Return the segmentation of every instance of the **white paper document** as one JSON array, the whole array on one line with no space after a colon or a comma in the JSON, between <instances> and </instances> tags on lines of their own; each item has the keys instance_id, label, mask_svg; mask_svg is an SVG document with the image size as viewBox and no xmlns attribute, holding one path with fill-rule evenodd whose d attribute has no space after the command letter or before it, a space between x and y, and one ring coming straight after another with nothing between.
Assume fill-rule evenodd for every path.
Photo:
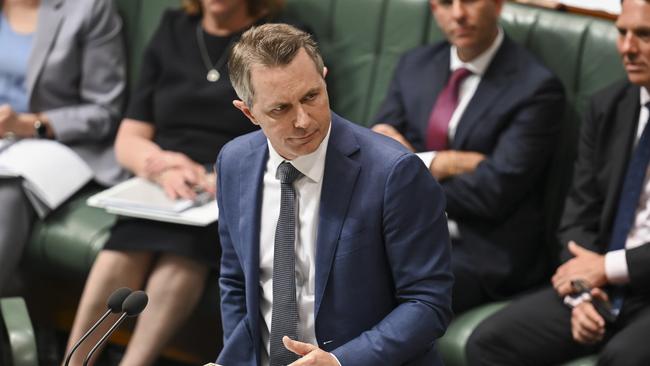
<instances>
[{"instance_id":1,"label":"white paper document","mask_svg":"<svg viewBox=\"0 0 650 366\"><path fill-rule=\"evenodd\" d=\"M51 210L56 208L76 192L93 178L93 173L86 163L73 151L69 147L53 140L23 139L18 141L3 139L0 142L0 177L22 177L25 191L35 207L44 205ZM33 202L37 199L41 202Z\"/></svg>"},{"instance_id":2,"label":"white paper document","mask_svg":"<svg viewBox=\"0 0 650 366\"><path fill-rule=\"evenodd\" d=\"M107 212L120 215L174 223L198 226L205 226L218 220L218 207L215 199L196 201L183 199L175 200L168 198L161 187L154 183L142 178L135 177L90 197L87 201L89 206L104 208Z\"/></svg>"}]
</instances>

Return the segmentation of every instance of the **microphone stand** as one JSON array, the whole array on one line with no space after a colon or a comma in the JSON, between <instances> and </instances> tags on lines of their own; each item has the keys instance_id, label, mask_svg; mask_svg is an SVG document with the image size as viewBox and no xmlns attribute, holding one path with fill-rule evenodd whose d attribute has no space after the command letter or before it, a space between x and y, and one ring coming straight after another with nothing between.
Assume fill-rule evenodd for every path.
<instances>
[{"instance_id":1,"label":"microphone stand","mask_svg":"<svg viewBox=\"0 0 650 366\"><path fill-rule=\"evenodd\" d=\"M83 366L87 366L89 362L93 355L99 347L105 343L108 338L116 329L128 315L125 311L119 318L94 346L85 358L83 362Z\"/></svg>"},{"instance_id":2,"label":"microphone stand","mask_svg":"<svg viewBox=\"0 0 650 366\"><path fill-rule=\"evenodd\" d=\"M71 358L74 353L85 339L88 338L91 333L109 316L112 311L109 308L95 324L80 338L71 350L65 360L64 365L67 366L69 365Z\"/></svg>"}]
</instances>

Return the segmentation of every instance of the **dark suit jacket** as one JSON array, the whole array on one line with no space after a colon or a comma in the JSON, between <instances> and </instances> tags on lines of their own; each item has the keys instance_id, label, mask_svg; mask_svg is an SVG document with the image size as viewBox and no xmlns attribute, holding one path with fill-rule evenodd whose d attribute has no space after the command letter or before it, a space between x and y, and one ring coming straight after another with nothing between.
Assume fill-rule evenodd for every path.
<instances>
[{"instance_id":1,"label":"dark suit jacket","mask_svg":"<svg viewBox=\"0 0 650 366\"><path fill-rule=\"evenodd\" d=\"M444 212L444 195L419 159L395 142L349 122L333 114L330 141L327 149L316 245L315 333L320 347L335 354L343 365L440 365L433 342L443 334L451 317L450 302L452 279L449 266L449 241ZM243 365L259 365L261 347L259 298L260 294L259 276L260 218L263 175L268 155L267 138L259 131L235 139L224 147L217 161L218 180L219 226L222 249L220 282L224 344L218 363L230 366Z\"/></svg>"},{"instance_id":2,"label":"dark suit jacket","mask_svg":"<svg viewBox=\"0 0 650 366\"><path fill-rule=\"evenodd\" d=\"M575 164L572 188L567 199L559 232L560 241L565 244L572 240L589 249L601 253L607 251L625 174L635 141L640 108L640 89L626 80L611 86L594 96L585 117L581 130L578 148L578 157ZM626 255L630 278L630 287L638 292L650 295L650 245L644 245L627 251ZM563 260L568 260L571 256L565 246L562 256Z\"/></svg>"},{"instance_id":3,"label":"dark suit jacket","mask_svg":"<svg viewBox=\"0 0 650 366\"><path fill-rule=\"evenodd\" d=\"M493 298L500 298L524 289L545 278L545 270L548 266L544 255L543 176L556 143L564 108L563 88L559 81L529 53L506 36L480 83L460 121L450 149L477 152L487 155L487 159L479 165L475 172L456 176L440 182L447 198L447 211L449 218L457 221L462 239L454 242L454 261L467 261L463 267L475 268L484 287ZM424 149L427 124L434 102L449 78L450 44L444 43L418 48L405 54L399 62L386 99L373 122L393 124L418 150Z\"/></svg>"}]
</instances>

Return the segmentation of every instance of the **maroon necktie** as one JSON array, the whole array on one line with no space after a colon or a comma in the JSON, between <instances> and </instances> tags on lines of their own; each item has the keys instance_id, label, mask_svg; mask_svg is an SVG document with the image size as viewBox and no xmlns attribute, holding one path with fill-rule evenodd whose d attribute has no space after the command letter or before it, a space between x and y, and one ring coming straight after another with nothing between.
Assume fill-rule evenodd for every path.
<instances>
[{"instance_id":1,"label":"maroon necktie","mask_svg":"<svg viewBox=\"0 0 650 366\"><path fill-rule=\"evenodd\" d=\"M430 115L427 131L426 142L427 150L438 151L447 149L448 133L449 123L458 103L459 90L460 84L467 76L471 75L471 71L465 68L459 68L453 72L447 84L438 97Z\"/></svg>"}]
</instances>

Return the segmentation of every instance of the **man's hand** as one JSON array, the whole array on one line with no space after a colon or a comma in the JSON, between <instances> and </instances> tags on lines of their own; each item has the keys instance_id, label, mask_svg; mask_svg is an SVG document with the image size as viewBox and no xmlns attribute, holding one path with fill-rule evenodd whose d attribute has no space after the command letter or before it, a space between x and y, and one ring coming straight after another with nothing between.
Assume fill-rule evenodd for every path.
<instances>
[{"instance_id":1,"label":"man's hand","mask_svg":"<svg viewBox=\"0 0 650 366\"><path fill-rule=\"evenodd\" d=\"M603 287L607 284L607 280L605 272L605 256L584 248L572 241L569 241L568 248L574 257L559 267L552 278L552 283L559 296L564 296L573 292L571 284L571 280L581 279L587 282L590 287L595 288Z\"/></svg>"},{"instance_id":2,"label":"man's hand","mask_svg":"<svg viewBox=\"0 0 650 366\"><path fill-rule=\"evenodd\" d=\"M377 124L372 127L373 131L384 135L390 137L394 139L403 145L408 149L413 152L415 152L415 150L405 137L392 126L388 124Z\"/></svg>"},{"instance_id":3,"label":"man's hand","mask_svg":"<svg viewBox=\"0 0 650 366\"><path fill-rule=\"evenodd\" d=\"M293 340L286 336L284 336L282 340L285 347L292 352L302 357L288 366L316 365L314 366L340 366L338 362L334 356L328 352L324 351L316 346L311 344L301 342Z\"/></svg>"},{"instance_id":4,"label":"man's hand","mask_svg":"<svg viewBox=\"0 0 650 366\"><path fill-rule=\"evenodd\" d=\"M473 172L482 161L486 159L486 156L480 153L469 151L446 150L437 152L429 168L430 172L437 180L442 180L457 175Z\"/></svg>"},{"instance_id":5,"label":"man's hand","mask_svg":"<svg viewBox=\"0 0 650 366\"><path fill-rule=\"evenodd\" d=\"M578 342L584 344L593 344L602 340L605 333L605 322L601 315L596 310L591 302L585 301L573 308L571 322L573 339ZM594 288L591 292L591 296L606 302L608 298L605 292L598 288Z\"/></svg>"}]
</instances>

